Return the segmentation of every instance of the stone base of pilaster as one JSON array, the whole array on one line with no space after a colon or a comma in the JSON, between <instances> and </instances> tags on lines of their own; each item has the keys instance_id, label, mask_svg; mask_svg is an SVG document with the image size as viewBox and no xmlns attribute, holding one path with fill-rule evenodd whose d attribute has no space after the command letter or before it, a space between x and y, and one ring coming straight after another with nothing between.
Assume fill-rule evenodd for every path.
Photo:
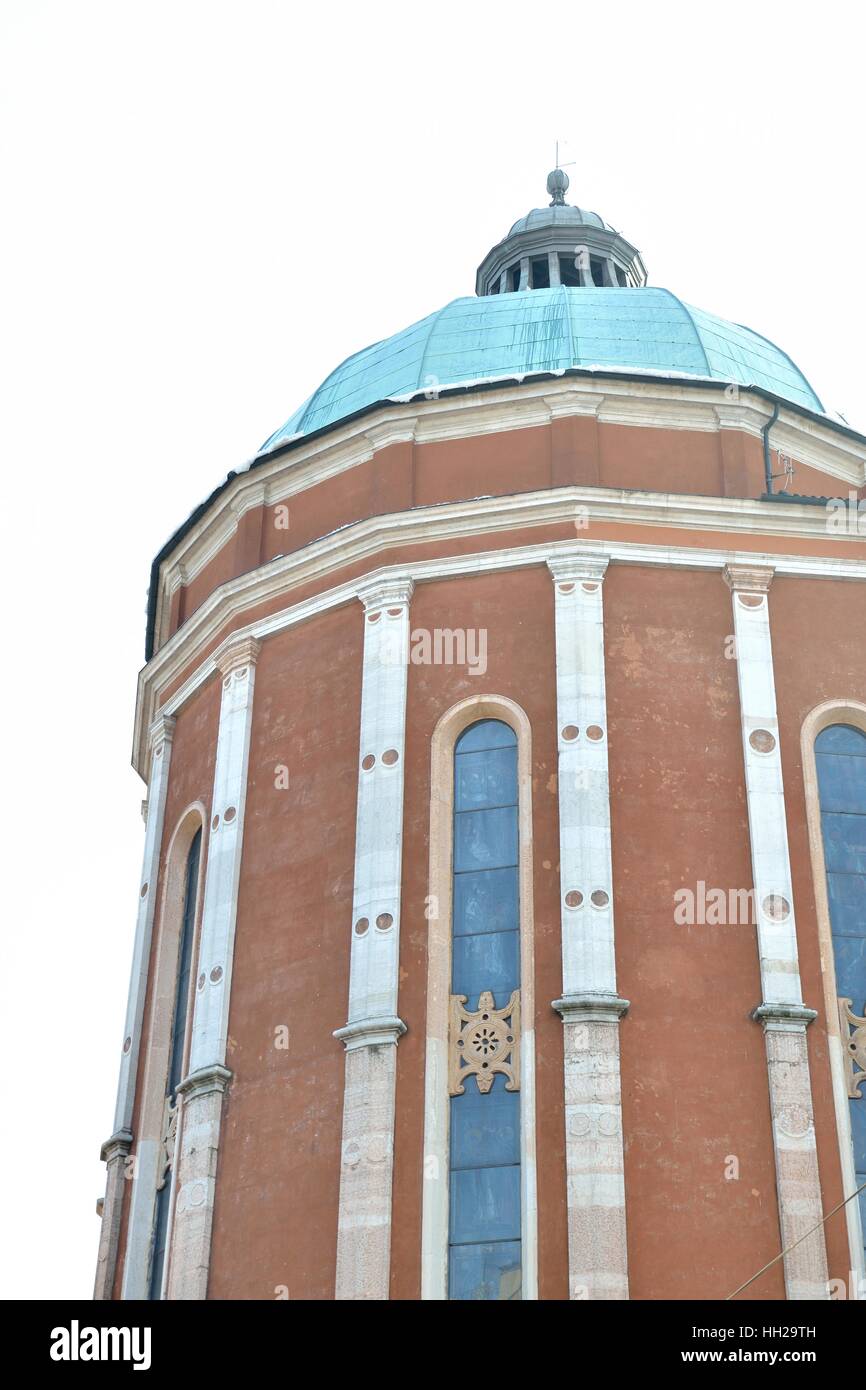
<instances>
[{"instance_id":1,"label":"stone base of pilaster","mask_svg":"<svg viewBox=\"0 0 866 1390\"><path fill-rule=\"evenodd\" d=\"M564 1022L565 1115L570 1299L583 1300L625 1300L629 1299L618 1020L629 1004L613 995L568 996L554 1003Z\"/></svg>"},{"instance_id":2,"label":"stone base of pilaster","mask_svg":"<svg viewBox=\"0 0 866 1390\"><path fill-rule=\"evenodd\" d=\"M171 1300L205 1300L207 1295L216 1178L223 1097L232 1074L227 1068L217 1065L196 1071L178 1086L178 1094L183 1097L180 1121L180 1140L177 1160L176 1195L171 1231L167 1297Z\"/></svg>"},{"instance_id":3,"label":"stone base of pilaster","mask_svg":"<svg viewBox=\"0 0 866 1390\"><path fill-rule=\"evenodd\" d=\"M117 1263L125 1179L128 1171L127 1163L133 1136L126 1130L113 1135L103 1146L101 1156L107 1166L105 1195L103 1205L95 1284L93 1297L95 1301L106 1301L112 1298Z\"/></svg>"},{"instance_id":4,"label":"stone base of pilaster","mask_svg":"<svg viewBox=\"0 0 866 1390\"><path fill-rule=\"evenodd\" d=\"M399 1020L391 1021L400 1027L375 1032L376 1041L364 1045L356 1027L338 1030L346 1045L336 1282L335 1297L339 1300L387 1300L389 1295L393 1158L396 1070L396 1039L405 1027Z\"/></svg>"},{"instance_id":5,"label":"stone base of pilaster","mask_svg":"<svg viewBox=\"0 0 866 1390\"><path fill-rule=\"evenodd\" d=\"M801 1006L762 1005L754 1015L764 1025L777 1178L782 1248L788 1251L783 1260L788 1300L825 1300L829 1299L828 1270L821 1195L805 1027L816 1013Z\"/></svg>"}]
</instances>

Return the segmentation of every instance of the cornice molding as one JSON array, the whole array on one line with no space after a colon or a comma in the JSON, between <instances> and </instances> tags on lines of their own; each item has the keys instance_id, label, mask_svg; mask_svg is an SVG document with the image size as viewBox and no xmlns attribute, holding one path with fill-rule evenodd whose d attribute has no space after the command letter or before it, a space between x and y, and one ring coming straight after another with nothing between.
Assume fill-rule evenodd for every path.
<instances>
[{"instance_id":1,"label":"cornice molding","mask_svg":"<svg viewBox=\"0 0 866 1390\"><path fill-rule=\"evenodd\" d=\"M610 539L552 542L510 547L504 538L501 548L422 560L410 567L413 583L545 564L560 555L585 556L614 563L718 571L728 564L775 569L778 574L866 581L866 559L849 559L843 554L850 537L829 537L813 507L737 500L613 492L608 489L565 488L504 498L488 498L371 518L221 585L140 672L132 765L147 777L147 725L157 709L172 715L218 670L213 654L194 666L196 656L228 624L262 603L285 599L282 609L233 632L224 645L246 637L261 639L359 598L359 590L386 581L407 582L406 564L380 566L390 546L485 537L538 525L591 520L657 524L661 536L664 527L729 532L734 543L739 531L753 536L767 527L785 537L820 538L835 555L745 552L733 548L643 543ZM379 565L358 578L328 586L329 577L346 566ZM292 592L321 580L321 592L292 604ZM168 699L163 694L185 671L190 673Z\"/></svg>"},{"instance_id":2,"label":"cornice molding","mask_svg":"<svg viewBox=\"0 0 866 1390\"><path fill-rule=\"evenodd\" d=\"M170 584L191 583L229 540L241 515L251 506L275 504L370 459L377 448L410 439L420 444L548 425L551 419L573 415L594 415L604 424L715 432L722 429L739 429L759 438L772 412L764 399L738 386L736 400L720 402L718 389L700 382L618 380L614 377L518 383L493 390L394 404L297 447L289 454L257 462L255 469L242 471L161 565L161 600L158 606L157 645L162 642L171 598ZM782 408L773 430L773 443L803 464L818 469L847 486L861 487L866 479L866 447L820 422Z\"/></svg>"},{"instance_id":3,"label":"cornice molding","mask_svg":"<svg viewBox=\"0 0 866 1390\"><path fill-rule=\"evenodd\" d=\"M630 542L581 542L589 554L606 558L617 564L634 564L659 569L723 570L726 564L756 565L763 561L780 575L866 582L866 560L834 559L830 556L766 555L699 548L695 546L640 545ZM205 626L187 632L185 627L140 673L132 765L147 777L147 746L142 734L149 710L160 703L165 687L174 683L217 629L269 595L257 589L251 594L243 588L228 592ZM415 584L463 575L522 569L547 563L562 550L573 554L574 542L566 541L424 560L412 567ZM231 635L235 638L255 636L259 641L358 599L359 581L351 579L278 611ZM213 654L202 661L164 703L165 712L177 714L186 702L217 670ZM388 576L391 571L382 568L360 582ZM291 594L291 581L274 591ZM405 566L397 566L392 572L405 579Z\"/></svg>"}]
</instances>

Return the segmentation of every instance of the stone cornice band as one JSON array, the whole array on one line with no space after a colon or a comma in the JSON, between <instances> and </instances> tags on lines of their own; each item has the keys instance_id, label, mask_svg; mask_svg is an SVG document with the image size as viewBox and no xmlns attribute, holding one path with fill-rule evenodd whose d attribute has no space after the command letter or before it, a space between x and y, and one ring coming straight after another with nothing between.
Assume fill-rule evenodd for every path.
<instances>
[{"instance_id":1,"label":"stone cornice band","mask_svg":"<svg viewBox=\"0 0 866 1390\"><path fill-rule=\"evenodd\" d=\"M216 672L225 652L247 637L259 641L322 613L381 591L381 586L393 582L416 584L465 575L506 571L547 564L552 569L563 563L593 563L604 567L610 563L655 567L727 571L734 577L742 570L754 576L763 569L776 574L866 582L866 560L781 554L745 553L686 546L677 547L605 540L557 542L448 557L380 569L359 579L349 581L283 608L231 634L217 650L201 662L162 706L160 714L176 715L193 693ZM148 772L146 710L159 700L160 691L194 660L182 657L184 646L206 642L206 633L195 634L182 628L140 673L133 762L143 776ZM219 627L242 613L240 604L219 620ZM209 602L189 622L203 621ZM272 565L254 573L261 581ZM251 576L242 576L246 587Z\"/></svg>"}]
</instances>

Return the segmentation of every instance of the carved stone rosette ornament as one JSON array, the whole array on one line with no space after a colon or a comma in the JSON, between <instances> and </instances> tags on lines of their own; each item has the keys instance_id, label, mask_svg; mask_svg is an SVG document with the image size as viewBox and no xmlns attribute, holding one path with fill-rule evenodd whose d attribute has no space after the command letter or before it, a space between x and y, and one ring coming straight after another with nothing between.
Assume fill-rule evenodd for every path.
<instances>
[{"instance_id":1,"label":"carved stone rosette ornament","mask_svg":"<svg viewBox=\"0 0 866 1390\"><path fill-rule=\"evenodd\" d=\"M849 1099L863 1099L863 1093L860 1088L866 1080L866 1017L857 1016L853 1011L853 1000L841 996L838 1002L845 1061L847 1089Z\"/></svg>"},{"instance_id":2,"label":"carved stone rosette ornament","mask_svg":"<svg viewBox=\"0 0 866 1390\"><path fill-rule=\"evenodd\" d=\"M506 1090L518 1091L520 1087L519 1055L520 1051L520 990L515 990L504 1008L496 1010L493 995L490 991L480 993L478 1010L470 1012L465 1009L467 995L452 995L450 1001L449 1088L450 1096L463 1095L466 1077L475 1076L479 1092L485 1094L491 1090L496 1073L506 1075Z\"/></svg>"}]
</instances>

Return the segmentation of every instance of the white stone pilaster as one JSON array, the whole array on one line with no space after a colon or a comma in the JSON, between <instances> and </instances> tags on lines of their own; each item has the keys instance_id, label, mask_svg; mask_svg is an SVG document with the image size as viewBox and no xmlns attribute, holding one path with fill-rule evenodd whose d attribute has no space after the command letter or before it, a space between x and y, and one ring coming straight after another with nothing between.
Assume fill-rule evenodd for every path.
<instances>
[{"instance_id":1,"label":"white stone pilaster","mask_svg":"<svg viewBox=\"0 0 866 1390\"><path fill-rule=\"evenodd\" d=\"M124 1178L130 1170L127 1161L133 1138L132 1126L144 1009L147 987L172 743L176 719L159 715L150 729L151 757L143 860L130 982L120 1065L113 1134L103 1146L102 1155L107 1164L107 1177L94 1297L97 1301L110 1299L116 1270Z\"/></svg>"},{"instance_id":2,"label":"white stone pilaster","mask_svg":"<svg viewBox=\"0 0 866 1390\"><path fill-rule=\"evenodd\" d=\"M805 1030L817 1013L804 1006L802 998L780 750L768 602L773 569L729 564L724 571L732 596L757 933L763 998L754 1016L764 1027L775 1156L782 1249L799 1242L783 1260L788 1300L821 1300L829 1298L827 1261L813 1111ZM818 1229L805 1240L800 1239L816 1225Z\"/></svg>"},{"instance_id":3,"label":"white stone pilaster","mask_svg":"<svg viewBox=\"0 0 866 1390\"><path fill-rule=\"evenodd\" d=\"M406 700L409 647L409 606L413 585L409 577L385 582L372 581L358 593L364 607L364 641L348 1023L334 1033L346 1046L336 1285L336 1299L388 1299L389 1291L396 1043L405 1028L397 1013L398 998Z\"/></svg>"},{"instance_id":4,"label":"white stone pilaster","mask_svg":"<svg viewBox=\"0 0 866 1390\"><path fill-rule=\"evenodd\" d=\"M602 590L608 560L577 555L548 561L555 587L561 909L563 997L553 1002L564 1023L565 1111L570 1298L577 1299L628 1299L628 1274L618 1021L629 1005L616 991Z\"/></svg>"},{"instance_id":5,"label":"white stone pilaster","mask_svg":"<svg viewBox=\"0 0 866 1390\"><path fill-rule=\"evenodd\" d=\"M226 1066L230 996L252 719L256 660L260 644L252 639L228 640L215 656L223 680L201 927L188 1073L177 1092L183 1097L178 1126L174 1211L168 1264L168 1298L195 1300L206 1299L222 1100L232 1074Z\"/></svg>"}]
</instances>

